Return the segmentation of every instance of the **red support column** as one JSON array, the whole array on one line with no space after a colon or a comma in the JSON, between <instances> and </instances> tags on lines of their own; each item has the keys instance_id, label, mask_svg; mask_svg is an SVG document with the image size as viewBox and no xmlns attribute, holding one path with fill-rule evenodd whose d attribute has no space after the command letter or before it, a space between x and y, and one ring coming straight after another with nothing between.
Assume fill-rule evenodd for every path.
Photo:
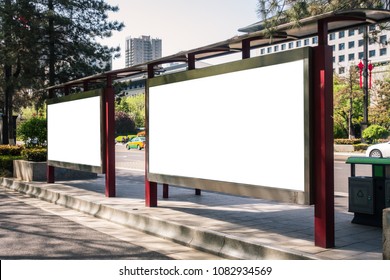
<instances>
[{"instance_id":1,"label":"red support column","mask_svg":"<svg viewBox=\"0 0 390 280\"><path fill-rule=\"evenodd\" d=\"M115 159L115 141L114 137L115 131L115 109L114 100L115 102L114 90L112 86L112 77L108 75L107 80L107 85L104 92L105 96L105 143L106 141L105 148L105 195L108 197L114 197L116 196Z\"/></svg>"},{"instance_id":2,"label":"red support column","mask_svg":"<svg viewBox=\"0 0 390 280\"><path fill-rule=\"evenodd\" d=\"M163 198L169 198L169 185L164 183L163 186Z\"/></svg>"},{"instance_id":3,"label":"red support column","mask_svg":"<svg viewBox=\"0 0 390 280\"><path fill-rule=\"evenodd\" d=\"M157 183L155 182L150 182L149 180L145 179L145 206L148 207L157 207Z\"/></svg>"},{"instance_id":4,"label":"red support column","mask_svg":"<svg viewBox=\"0 0 390 280\"><path fill-rule=\"evenodd\" d=\"M320 247L327 248L334 247L335 243L334 232L334 154L333 143L333 82L332 49L327 43L328 29L326 21L318 21L318 36L319 42L318 47L314 47L314 91L313 102L314 108L312 111L314 116L313 133L314 131L313 148L314 179L313 182L315 186L315 245Z\"/></svg>"},{"instance_id":5,"label":"red support column","mask_svg":"<svg viewBox=\"0 0 390 280\"><path fill-rule=\"evenodd\" d=\"M54 183L55 181L55 167L47 165L47 183Z\"/></svg>"},{"instance_id":6,"label":"red support column","mask_svg":"<svg viewBox=\"0 0 390 280\"><path fill-rule=\"evenodd\" d=\"M250 40L243 40L242 43L242 59L245 59L250 58L251 54L250 56Z\"/></svg>"},{"instance_id":7,"label":"red support column","mask_svg":"<svg viewBox=\"0 0 390 280\"><path fill-rule=\"evenodd\" d=\"M150 182L147 177L148 171L148 162L149 152L148 148L149 146L148 139L149 135L148 120L148 109L146 109L146 137L147 144L145 150L145 158L146 156L145 163L145 206L148 207L157 207L157 183L155 182ZM154 76L154 65L149 63L148 68L148 78L153 78ZM148 108L148 95L147 93L145 97L146 99L146 108Z\"/></svg>"},{"instance_id":8,"label":"red support column","mask_svg":"<svg viewBox=\"0 0 390 280\"><path fill-rule=\"evenodd\" d=\"M54 183L55 181L55 167L47 165L46 173L47 177L47 183ZM49 98L53 98L54 96L54 90L52 89L49 90L49 94L48 96Z\"/></svg>"},{"instance_id":9,"label":"red support column","mask_svg":"<svg viewBox=\"0 0 390 280\"><path fill-rule=\"evenodd\" d=\"M188 70L192 70L196 68L196 60L195 55L194 53L190 53L189 55L188 53ZM195 189L195 195L201 195L201 190L199 189Z\"/></svg>"}]
</instances>

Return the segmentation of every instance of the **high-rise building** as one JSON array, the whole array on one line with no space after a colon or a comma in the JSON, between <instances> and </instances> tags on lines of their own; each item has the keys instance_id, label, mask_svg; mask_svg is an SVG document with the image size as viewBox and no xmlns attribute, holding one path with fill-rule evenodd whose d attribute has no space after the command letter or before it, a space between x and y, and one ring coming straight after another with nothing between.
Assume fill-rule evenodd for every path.
<instances>
[{"instance_id":1,"label":"high-rise building","mask_svg":"<svg viewBox=\"0 0 390 280\"><path fill-rule=\"evenodd\" d=\"M147 62L152 60L157 59L162 57L162 40L157 38L152 38L148 36L143 35L138 38L132 38L130 37L126 38L125 57L125 66L128 67Z\"/></svg>"}]
</instances>

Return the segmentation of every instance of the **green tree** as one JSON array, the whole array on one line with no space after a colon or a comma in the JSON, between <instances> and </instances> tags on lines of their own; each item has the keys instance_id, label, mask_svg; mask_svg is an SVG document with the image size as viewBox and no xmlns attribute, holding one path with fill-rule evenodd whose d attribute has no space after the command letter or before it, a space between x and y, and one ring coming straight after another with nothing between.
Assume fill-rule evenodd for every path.
<instances>
[{"instance_id":1,"label":"green tree","mask_svg":"<svg viewBox=\"0 0 390 280\"><path fill-rule=\"evenodd\" d=\"M42 27L46 35L42 38L43 51L43 55L46 59L46 65L48 65L48 80L51 85L94 74L108 69L110 66L112 54L119 50L119 48L109 48L97 42L98 38L110 37L113 31L119 31L124 27L123 23L108 20L108 12L114 12L118 11L118 7L109 5L103 0L40 0L40 6L39 11L43 18Z\"/></svg>"},{"instance_id":2,"label":"green tree","mask_svg":"<svg viewBox=\"0 0 390 280\"><path fill-rule=\"evenodd\" d=\"M371 105L369 109L369 118L371 123L374 124L380 125L384 127L388 130L390 130L390 77L386 77L382 80L376 80L376 89L371 91L372 95L371 101Z\"/></svg>"},{"instance_id":3,"label":"green tree","mask_svg":"<svg viewBox=\"0 0 390 280\"><path fill-rule=\"evenodd\" d=\"M377 125L373 124L375 125L371 125L363 131L363 137L369 141L371 143L376 141L379 139L383 139L388 137L389 135L389 131L385 128L381 126Z\"/></svg>"},{"instance_id":4,"label":"green tree","mask_svg":"<svg viewBox=\"0 0 390 280\"><path fill-rule=\"evenodd\" d=\"M358 84L359 74L356 66L351 66L347 75L343 76L334 75L334 119L335 137L344 135L351 139L356 137L356 129L360 127L360 123L362 119L363 109L363 94Z\"/></svg>"},{"instance_id":5,"label":"green tree","mask_svg":"<svg viewBox=\"0 0 390 280\"><path fill-rule=\"evenodd\" d=\"M45 118L38 117L34 117L30 119L25 121L20 124L17 130L18 134L19 137L25 142L26 146L43 146L47 138L47 122Z\"/></svg>"},{"instance_id":6,"label":"green tree","mask_svg":"<svg viewBox=\"0 0 390 280\"><path fill-rule=\"evenodd\" d=\"M14 110L16 93L23 93L22 88L32 88L35 77L43 73L39 69L41 70L38 50L35 46L39 37L37 30L39 29L36 24L38 21L35 5L31 1L23 0L5 0L0 2L0 56L1 74L0 84L1 100L3 111L3 142L7 145L14 134L12 122L12 118Z\"/></svg>"},{"instance_id":7,"label":"green tree","mask_svg":"<svg viewBox=\"0 0 390 280\"><path fill-rule=\"evenodd\" d=\"M134 122L128 113L122 111L118 111L116 112L115 113L115 134L116 136L134 134L136 131Z\"/></svg>"},{"instance_id":8,"label":"green tree","mask_svg":"<svg viewBox=\"0 0 390 280\"><path fill-rule=\"evenodd\" d=\"M120 102L116 105L116 110L128 113L130 116L134 121L137 128L145 127L145 95L143 94L133 96L121 98Z\"/></svg>"},{"instance_id":9,"label":"green tree","mask_svg":"<svg viewBox=\"0 0 390 280\"><path fill-rule=\"evenodd\" d=\"M119 48L109 48L98 43L97 39L111 36L112 31L118 31L123 28L123 24L115 21L108 21L108 12L117 11L117 7L109 5L103 0L38 0L34 1L22 0L2 0L0 4L0 71L1 77L0 82L2 97L3 110L9 121L5 120L4 129L5 134L13 135L12 126L8 124L14 111L18 109L17 105L22 106L23 102L15 102L18 95L22 101L25 96L31 96L35 88L41 88L45 85L52 85L100 72L110 67L111 57ZM42 91L35 95L41 98L34 100L36 104L42 104L42 100L46 97ZM10 137L3 137L7 142Z\"/></svg>"},{"instance_id":10,"label":"green tree","mask_svg":"<svg viewBox=\"0 0 390 280\"><path fill-rule=\"evenodd\" d=\"M333 11L348 10L356 8L384 8L383 1L379 0L319 0L258 0L258 7L257 12L260 19L264 21L264 27L270 34L272 37L272 32L274 27L282 23L289 22L296 22L301 19L310 16L318 15L327 12Z\"/></svg>"}]
</instances>

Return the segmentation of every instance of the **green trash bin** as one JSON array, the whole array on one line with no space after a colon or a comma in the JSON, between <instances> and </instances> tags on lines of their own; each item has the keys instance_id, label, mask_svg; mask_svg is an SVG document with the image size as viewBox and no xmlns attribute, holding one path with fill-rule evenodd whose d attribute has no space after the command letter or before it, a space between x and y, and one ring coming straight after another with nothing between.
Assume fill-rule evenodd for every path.
<instances>
[{"instance_id":1,"label":"green trash bin","mask_svg":"<svg viewBox=\"0 0 390 280\"><path fill-rule=\"evenodd\" d=\"M390 158L351 157L349 157L346 162L346 163L351 165L351 177L348 178L349 198L349 212L354 212L354 217L351 223L382 227L382 215L383 209L390 207ZM357 164L372 165L372 176L357 176L355 165Z\"/></svg>"}]
</instances>

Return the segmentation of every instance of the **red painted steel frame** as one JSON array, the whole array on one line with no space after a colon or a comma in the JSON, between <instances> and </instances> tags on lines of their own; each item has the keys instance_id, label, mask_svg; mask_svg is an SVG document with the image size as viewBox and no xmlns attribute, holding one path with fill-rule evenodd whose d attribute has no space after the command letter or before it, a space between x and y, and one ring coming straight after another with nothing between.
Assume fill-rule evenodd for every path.
<instances>
[{"instance_id":1,"label":"red painted steel frame","mask_svg":"<svg viewBox=\"0 0 390 280\"><path fill-rule=\"evenodd\" d=\"M54 183L55 181L55 167L47 165L46 173L47 175L46 180L47 178L47 183ZM54 90L52 89L50 90L49 91L49 98L53 98L54 94Z\"/></svg>"},{"instance_id":2,"label":"red painted steel frame","mask_svg":"<svg viewBox=\"0 0 390 280\"><path fill-rule=\"evenodd\" d=\"M108 197L116 197L116 190L115 183L116 185L115 170L115 141L114 137L115 131L115 107L114 103L115 101L114 90L112 87L112 80L109 75L107 78L107 86L105 89L105 138L106 142L105 147L105 174L105 195Z\"/></svg>"},{"instance_id":3,"label":"red painted steel frame","mask_svg":"<svg viewBox=\"0 0 390 280\"><path fill-rule=\"evenodd\" d=\"M148 207L157 207L157 182L150 182L147 177L148 169L148 145L147 143L145 150L145 157L146 155L145 163L145 206ZM148 65L148 78L153 78L154 76L154 65ZM146 123L146 134L148 138L148 121ZM148 120L148 109L146 112L146 119ZM144 104L148 104L148 100L146 99ZM145 98L149 97L146 93Z\"/></svg>"},{"instance_id":4,"label":"red painted steel frame","mask_svg":"<svg viewBox=\"0 0 390 280\"><path fill-rule=\"evenodd\" d=\"M318 46L314 48L314 105L312 111L314 118L313 134L314 132L313 151L314 178L315 194L315 245L321 247L327 248L334 247L335 242L334 231L334 179L333 118L333 86L332 49L327 43L328 30L327 22L318 21L318 37L319 41Z\"/></svg>"},{"instance_id":5,"label":"red painted steel frame","mask_svg":"<svg viewBox=\"0 0 390 280\"><path fill-rule=\"evenodd\" d=\"M56 167L52 166L47 165L47 183L54 183L55 181L55 168Z\"/></svg>"}]
</instances>

